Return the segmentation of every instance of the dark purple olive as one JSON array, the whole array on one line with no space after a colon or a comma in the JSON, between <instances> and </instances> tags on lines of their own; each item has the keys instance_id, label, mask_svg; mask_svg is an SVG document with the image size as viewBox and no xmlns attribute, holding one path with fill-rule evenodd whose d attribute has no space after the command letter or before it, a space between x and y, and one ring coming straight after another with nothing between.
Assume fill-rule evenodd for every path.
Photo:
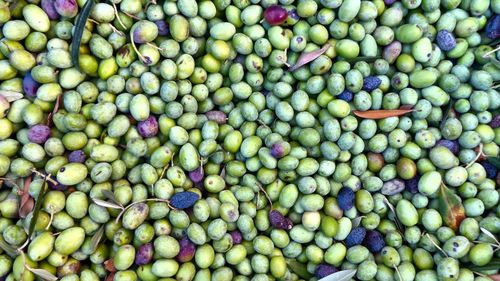
<instances>
[{"instance_id":1,"label":"dark purple olive","mask_svg":"<svg viewBox=\"0 0 500 281\"><path fill-rule=\"evenodd\" d=\"M460 148L458 141L454 140L450 140L442 139L436 143L436 146L443 146L449 149L453 154L457 155L459 152L459 146Z\"/></svg>"},{"instance_id":2,"label":"dark purple olive","mask_svg":"<svg viewBox=\"0 0 500 281\"><path fill-rule=\"evenodd\" d=\"M55 8L55 1L53 0L41 0L41 7L45 12L49 18L49 19L54 20L55 20L59 19L60 15L58 13Z\"/></svg>"},{"instance_id":3,"label":"dark purple olive","mask_svg":"<svg viewBox=\"0 0 500 281\"><path fill-rule=\"evenodd\" d=\"M242 243L242 239L243 240L241 232L237 230L233 230L235 231L231 231L230 234L232 238L233 242L233 244L238 244Z\"/></svg>"},{"instance_id":4,"label":"dark purple olive","mask_svg":"<svg viewBox=\"0 0 500 281\"><path fill-rule=\"evenodd\" d=\"M68 156L68 161L71 163L84 163L86 159L86 156L83 150L74 150L76 151L72 151Z\"/></svg>"},{"instance_id":5,"label":"dark purple olive","mask_svg":"<svg viewBox=\"0 0 500 281\"><path fill-rule=\"evenodd\" d=\"M317 279L320 279L332 274L338 271L338 269L328 264L323 263L319 265L316 268L314 273Z\"/></svg>"},{"instance_id":6,"label":"dark purple olive","mask_svg":"<svg viewBox=\"0 0 500 281\"><path fill-rule=\"evenodd\" d=\"M159 129L158 127L158 123L155 117L151 116L146 119L146 120L138 122L137 129L140 135L147 138L149 137L153 137L157 135Z\"/></svg>"},{"instance_id":7,"label":"dark purple olive","mask_svg":"<svg viewBox=\"0 0 500 281\"><path fill-rule=\"evenodd\" d=\"M490 123L490 126L494 129L498 128L499 126L500 128L500 115L496 115L492 120Z\"/></svg>"},{"instance_id":8,"label":"dark purple olive","mask_svg":"<svg viewBox=\"0 0 500 281\"><path fill-rule=\"evenodd\" d=\"M490 18L486 26L486 36L491 39L496 39L500 37L500 15L496 14Z\"/></svg>"},{"instance_id":9,"label":"dark purple olive","mask_svg":"<svg viewBox=\"0 0 500 281\"><path fill-rule=\"evenodd\" d=\"M269 213L269 217L270 223L273 227L280 229L288 230L292 228L294 226L293 225L292 221L288 218L282 215L279 211L273 210L272 209Z\"/></svg>"},{"instance_id":10,"label":"dark purple olive","mask_svg":"<svg viewBox=\"0 0 500 281\"><path fill-rule=\"evenodd\" d=\"M51 131L49 127L45 125L39 124L32 126L28 131L28 137L29 141L34 143L41 144L45 143L47 140L51 135Z\"/></svg>"},{"instance_id":11,"label":"dark purple olive","mask_svg":"<svg viewBox=\"0 0 500 281\"><path fill-rule=\"evenodd\" d=\"M23 89L23 90L26 96L31 97L36 97L36 93L40 85L39 83L34 80L29 72L24 76L22 83Z\"/></svg>"},{"instance_id":12,"label":"dark purple olive","mask_svg":"<svg viewBox=\"0 0 500 281\"><path fill-rule=\"evenodd\" d=\"M155 23L158 28L158 35L162 36L166 36L169 35L169 28L167 24L164 20L157 20L159 21L155 21Z\"/></svg>"},{"instance_id":13,"label":"dark purple olive","mask_svg":"<svg viewBox=\"0 0 500 281\"><path fill-rule=\"evenodd\" d=\"M135 259L135 263L138 265L144 265L149 263L152 261L154 252L153 249L153 245L152 243L148 243L139 247L139 248L136 253Z\"/></svg>"}]
</instances>

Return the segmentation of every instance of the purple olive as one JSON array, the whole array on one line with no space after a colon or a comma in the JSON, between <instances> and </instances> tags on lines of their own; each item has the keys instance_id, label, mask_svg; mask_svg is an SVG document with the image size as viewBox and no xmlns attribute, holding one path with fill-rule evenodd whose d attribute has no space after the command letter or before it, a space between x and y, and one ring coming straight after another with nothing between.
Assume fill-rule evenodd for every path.
<instances>
[{"instance_id":1,"label":"purple olive","mask_svg":"<svg viewBox=\"0 0 500 281\"><path fill-rule=\"evenodd\" d=\"M390 63L392 63L398 58L401 53L402 49L402 44L398 41L394 41L388 45L384 47L383 54L383 58Z\"/></svg>"},{"instance_id":2,"label":"purple olive","mask_svg":"<svg viewBox=\"0 0 500 281\"><path fill-rule=\"evenodd\" d=\"M177 261L183 263L192 260L196 251L196 247L194 243L193 243L185 236L179 241L180 249L180 250L176 258Z\"/></svg>"},{"instance_id":3,"label":"purple olive","mask_svg":"<svg viewBox=\"0 0 500 281\"><path fill-rule=\"evenodd\" d=\"M41 7L45 12L48 16L50 20L55 20L59 19L60 15L58 13L55 8L55 0L41 0Z\"/></svg>"},{"instance_id":4,"label":"purple olive","mask_svg":"<svg viewBox=\"0 0 500 281\"><path fill-rule=\"evenodd\" d=\"M59 15L64 16L62 17L72 18L76 16L78 12L78 6L76 2L76 0L55 0L54 5L55 9Z\"/></svg>"},{"instance_id":5,"label":"purple olive","mask_svg":"<svg viewBox=\"0 0 500 281\"><path fill-rule=\"evenodd\" d=\"M86 156L83 150L74 150L76 151L72 151L68 156L68 161L71 163L84 163L86 159Z\"/></svg>"},{"instance_id":6,"label":"purple olive","mask_svg":"<svg viewBox=\"0 0 500 281\"><path fill-rule=\"evenodd\" d=\"M150 116L146 120L138 122L137 129L138 131L141 136L146 138L155 136L158 132L158 123L155 117L154 116Z\"/></svg>"},{"instance_id":7,"label":"purple olive","mask_svg":"<svg viewBox=\"0 0 500 281\"><path fill-rule=\"evenodd\" d=\"M36 97L36 93L40 85L37 81L34 80L29 72L24 76L22 83L23 89L23 90L26 96L31 97Z\"/></svg>"},{"instance_id":8,"label":"purple olive","mask_svg":"<svg viewBox=\"0 0 500 281\"><path fill-rule=\"evenodd\" d=\"M232 238L233 242L233 244L239 244L241 243L243 239L242 240L242 235L240 231L236 230L232 231L231 230L230 234Z\"/></svg>"},{"instance_id":9,"label":"purple olive","mask_svg":"<svg viewBox=\"0 0 500 281\"><path fill-rule=\"evenodd\" d=\"M227 122L227 116L225 112L219 111L213 110L215 111L210 111L206 113L205 114L208 119L209 120L214 121L219 124L219 125L224 124Z\"/></svg>"},{"instance_id":10,"label":"purple olive","mask_svg":"<svg viewBox=\"0 0 500 281\"><path fill-rule=\"evenodd\" d=\"M141 245L137 251L136 254L135 259L135 263L138 265L143 265L147 264L151 262L153 258L153 244L151 243L146 243L148 244Z\"/></svg>"},{"instance_id":11,"label":"purple olive","mask_svg":"<svg viewBox=\"0 0 500 281\"><path fill-rule=\"evenodd\" d=\"M29 141L34 143L41 144L45 143L47 140L51 135L51 131L49 127L45 125L39 124L32 126L28 131L28 137Z\"/></svg>"},{"instance_id":12,"label":"purple olive","mask_svg":"<svg viewBox=\"0 0 500 281\"><path fill-rule=\"evenodd\" d=\"M490 123L490 126L494 129L498 128L499 126L500 128L500 115L496 115L492 120Z\"/></svg>"},{"instance_id":13,"label":"purple olive","mask_svg":"<svg viewBox=\"0 0 500 281\"><path fill-rule=\"evenodd\" d=\"M200 166L200 167L190 172L189 173L189 177L194 183L198 183L203 181L204 177L204 171L202 166Z\"/></svg>"},{"instance_id":14,"label":"purple olive","mask_svg":"<svg viewBox=\"0 0 500 281\"><path fill-rule=\"evenodd\" d=\"M159 21L155 21L155 23L158 29L158 35L162 36L166 36L169 35L169 28L167 24L164 20L157 20Z\"/></svg>"},{"instance_id":15,"label":"purple olive","mask_svg":"<svg viewBox=\"0 0 500 281\"><path fill-rule=\"evenodd\" d=\"M281 229L287 230L292 229L293 225L292 221L288 218L282 215L279 211L273 210L271 210L269 214L269 220L271 225L276 228Z\"/></svg>"}]
</instances>

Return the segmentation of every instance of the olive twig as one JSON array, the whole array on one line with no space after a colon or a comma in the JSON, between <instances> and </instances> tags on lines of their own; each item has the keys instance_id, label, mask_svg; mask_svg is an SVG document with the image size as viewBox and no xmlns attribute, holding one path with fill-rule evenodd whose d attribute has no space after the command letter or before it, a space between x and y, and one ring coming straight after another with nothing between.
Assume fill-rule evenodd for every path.
<instances>
[{"instance_id":1,"label":"olive twig","mask_svg":"<svg viewBox=\"0 0 500 281\"><path fill-rule=\"evenodd\" d=\"M30 170L34 173L39 176L46 180L54 185L58 185L59 183L53 179L52 180L50 173L49 175L45 175L45 174L38 171L34 168Z\"/></svg>"},{"instance_id":2,"label":"olive twig","mask_svg":"<svg viewBox=\"0 0 500 281\"><path fill-rule=\"evenodd\" d=\"M151 61L150 59L143 56L137 48L135 44L134 39L133 33L134 29L131 29L130 32L130 39L133 50L135 51L139 58L144 64L148 65L152 62Z\"/></svg>"},{"instance_id":3,"label":"olive twig","mask_svg":"<svg viewBox=\"0 0 500 281\"><path fill-rule=\"evenodd\" d=\"M122 27L122 28L126 29L127 28L121 19L118 12L116 5L112 0L111 2L114 9L115 16L117 20L120 24Z\"/></svg>"},{"instance_id":4,"label":"olive twig","mask_svg":"<svg viewBox=\"0 0 500 281\"><path fill-rule=\"evenodd\" d=\"M499 44L496 48L490 51L489 51L482 55L483 58L487 58L492 54L500 50L500 46Z\"/></svg>"},{"instance_id":5,"label":"olive twig","mask_svg":"<svg viewBox=\"0 0 500 281\"><path fill-rule=\"evenodd\" d=\"M474 163L478 161L478 159L482 156L484 156L482 149L483 151L483 145L481 142L479 145L479 150L475 158L465 166L466 169L473 165Z\"/></svg>"},{"instance_id":6,"label":"olive twig","mask_svg":"<svg viewBox=\"0 0 500 281\"><path fill-rule=\"evenodd\" d=\"M432 238L429 234L429 233L424 234L426 235L426 236L433 245L438 249L447 257L448 257L448 254L438 245L437 244Z\"/></svg>"},{"instance_id":7,"label":"olive twig","mask_svg":"<svg viewBox=\"0 0 500 281\"><path fill-rule=\"evenodd\" d=\"M393 265L394 268L399 277L400 280L403 280L402 276L397 266L395 265Z\"/></svg>"},{"instance_id":8,"label":"olive twig","mask_svg":"<svg viewBox=\"0 0 500 281\"><path fill-rule=\"evenodd\" d=\"M257 185L262 192L263 192L270 204L271 209L273 209L273 205L272 201L270 197L263 187L259 184L257 184Z\"/></svg>"}]
</instances>

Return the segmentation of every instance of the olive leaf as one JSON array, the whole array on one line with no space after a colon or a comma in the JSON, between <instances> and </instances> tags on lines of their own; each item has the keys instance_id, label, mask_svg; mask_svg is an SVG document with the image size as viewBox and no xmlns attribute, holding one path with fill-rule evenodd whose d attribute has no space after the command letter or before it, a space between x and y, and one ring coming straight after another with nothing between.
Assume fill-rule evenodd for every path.
<instances>
[{"instance_id":1,"label":"olive leaf","mask_svg":"<svg viewBox=\"0 0 500 281\"><path fill-rule=\"evenodd\" d=\"M43 183L38 195L35 206L33 210L33 214L30 223L28 230L28 237L30 238L32 235L34 231L37 220L42 206L43 200L43 198L47 189L46 185L47 179L49 177L44 177Z\"/></svg>"},{"instance_id":2,"label":"olive leaf","mask_svg":"<svg viewBox=\"0 0 500 281\"><path fill-rule=\"evenodd\" d=\"M300 277L304 279L308 280L313 277L312 276L307 270L307 266L304 264L297 261L293 259L287 259L286 261L289 268L296 274Z\"/></svg>"},{"instance_id":3,"label":"olive leaf","mask_svg":"<svg viewBox=\"0 0 500 281\"><path fill-rule=\"evenodd\" d=\"M394 117L399 116L415 111L414 109L396 109L394 110L375 110L361 111L355 110L353 111L354 115L355 115L361 118L370 119L382 119L390 117Z\"/></svg>"},{"instance_id":4,"label":"olive leaf","mask_svg":"<svg viewBox=\"0 0 500 281\"><path fill-rule=\"evenodd\" d=\"M471 263L465 265L464 267L467 268L472 271L479 271L498 270L499 267L500 269L500 258L493 258L487 265L481 266L477 266Z\"/></svg>"},{"instance_id":5,"label":"olive leaf","mask_svg":"<svg viewBox=\"0 0 500 281\"><path fill-rule=\"evenodd\" d=\"M44 280L50 281L54 281L58 280L58 278L46 270L42 269L32 268L27 266L25 267L35 275L39 277Z\"/></svg>"},{"instance_id":6,"label":"olive leaf","mask_svg":"<svg viewBox=\"0 0 500 281\"><path fill-rule=\"evenodd\" d=\"M92 7L94 3L94 0L87 0L82 9L80 14L76 20L75 27L72 39L71 50L71 55L74 66L78 69L80 69L79 62L79 58L80 46L83 33L85 28L86 22L89 16Z\"/></svg>"},{"instance_id":7,"label":"olive leaf","mask_svg":"<svg viewBox=\"0 0 500 281\"><path fill-rule=\"evenodd\" d=\"M3 238L0 237L0 248L8 254L9 256L14 257L18 255L17 249L13 247L6 243Z\"/></svg>"},{"instance_id":8,"label":"olive leaf","mask_svg":"<svg viewBox=\"0 0 500 281\"><path fill-rule=\"evenodd\" d=\"M345 270L336 272L325 277L317 281L348 281L352 279L356 274L357 270L353 269L349 269L351 270Z\"/></svg>"},{"instance_id":9,"label":"olive leaf","mask_svg":"<svg viewBox=\"0 0 500 281\"><path fill-rule=\"evenodd\" d=\"M122 205L115 196L113 192L109 190L104 189L104 190L101 191L101 192L104 196L105 197L110 200L117 204L118 205L122 206Z\"/></svg>"},{"instance_id":10,"label":"olive leaf","mask_svg":"<svg viewBox=\"0 0 500 281\"><path fill-rule=\"evenodd\" d=\"M123 207L114 203L109 202L95 198L92 198L92 199L94 202L96 204L103 207L110 208L119 209L123 209Z\"/></svg>"},{"instance_id":11,"label":"olive leaf","mask_svg":"<svg viewBox=\"0 0 500 281\"><path fill-rule=\"evenodd\" d=\"M0 96L3 96L8 102L12 102L23 98L24 97L23 94L18 92L6 90L0 90Z\"/></svg>"},{"instance_id":12,"label":"olive leaf","mask_svg":"<svg viewBox=\"0 0 500 281\"><path fill-rule=\"evenodd\" d=\"M102 225L96 232L93 236L90 243L92 244L90 246L91 252L94 252L96 249L101 240L104 233L104 225Z\"/></svg>"},{"instance_id":13,"label":"olive leaf","mask_svg":"<svg viewBox=\"0 0 500 281\"><path fill-rule=\"evenodd\" d=\"M359 226L361 222L364 217L365 216L359 216L352 220L352 226L353 228Z\"/></svg>"},{"instance_id":14,"label":"olive leaf","mask_svg":"<svg viewBox=\"0 0 500 281\"><path fill-rule=\"evenodd\" d=\"M293 71L316 59L317 58L327 51L331 46L328 42L326 45L325 45L320 49L311 52L303 53L301 54L297 60L296 64L295 64L289 68L289 71Z\"/></svg>"},{"instance_id":15,"label":"olive leaf","mask_svg":"<svg viewBox=\"0 0 500 281\"><path fill-rule=\"evenodd\" d=\"M445 224L454 230L457 231L460 224L465 217L465 210L460 198L458 195L454 193L447 187L442 183L440 189L438 197L438 208L440 213L444 220Z\"/></svg>"},{"instance_id":16,"label":"olive leaf","mask_svg":"<svg viewBox=\"0 0 500 281\"><path fill-rule=\"evenodd\" d=\"M492 233L488 230L482 227L480 229L485 235L489 237L495 241L498 246L500 246L500 242L499 241L493 233Z\"/></svg>"},{"instance_id":17,"label":"olive leaf","mask_svg":"<svg viewBox=\"0 0 500 281\"><path fill-rule=\"evenodd\" d=\"M357 57L352 59L348 59L344 60L350 63L353 63L361 61L370 62L372 62L378 59L380 59L383 57L379 56L360 56L362 57Z\"/></svg>"},{"instance_id":18,"label":"olive leaf","mask_svg":"<svg viewBox=\"0 0 500 281\"><path fill-rule=\"evenodd\" d=\"M487 157L487 161L493 165L498 169L500 169L500 158L498 157Z\"/></svg>"},{"instance_id":19,"label":"olive leaf","mask_svg":"<svg viewBox=\"0 0 500 281\"><path fill-rule=\"evenodd\" d=\"M394 207L384 195L383 200L385 204L386 204L393 214L394 220L395 223L397 227L400 232L404 233L404 228L402 224L401 223L398 218Z\"/></svg>"},{"instance_id":20,"label":"olive leaf","mask_svg":"<svg viewBox=\"0 0 500 281\"><path fill-rule=\"evenodd\" d=\"M24 179L23 189L20 192L20 203L18 212L19 216L19 217L24 218L33 210L34 206L34 201L32 197L30 196L29 191L29 186L32 180L31 176Z\"/></svg>"},{"instance_id":21,"label":"olive leaf","mask_svg":"<svg viewBox=\"0 0 500 281\"><path fill-rule=\"evenodd\" d=\"M440 127L441 129L445 126L444 125L450 114L453 109L454 103L452 99L448 104L448 106L442 119L440 123Z\"/></svg>"}]
</instances>

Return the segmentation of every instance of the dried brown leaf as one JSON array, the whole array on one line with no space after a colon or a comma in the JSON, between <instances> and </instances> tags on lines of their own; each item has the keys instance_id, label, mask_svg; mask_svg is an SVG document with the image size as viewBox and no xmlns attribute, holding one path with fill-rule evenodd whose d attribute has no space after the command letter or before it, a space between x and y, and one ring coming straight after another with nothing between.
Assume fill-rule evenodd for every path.
<instances>
[{"instance_id":1,"label":"dried brown leaf","mask_svg":"<svg viewBox=\"0 0 500 281\"><path fill-rule=\"evenodd\" d=\"M354 115L355 115L361 118L370 119L381 119L400 116L414 111L414 109L410 109L402 108L404 109L386 110L377 110L359 111L357 110L353 111Z\"/></svg>"}]
</instances>

